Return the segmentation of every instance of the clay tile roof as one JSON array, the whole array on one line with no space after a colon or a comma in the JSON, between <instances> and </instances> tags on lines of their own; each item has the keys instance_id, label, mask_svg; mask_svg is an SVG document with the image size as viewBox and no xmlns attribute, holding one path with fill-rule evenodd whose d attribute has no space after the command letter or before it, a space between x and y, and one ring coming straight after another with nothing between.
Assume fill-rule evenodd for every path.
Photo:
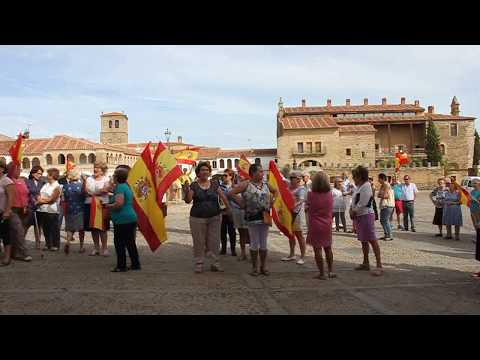
<instances>
[{"instance_id":1,"label":"clay tile roof","mask_svg":"<svg viewBox=\"0 0 480 360\"><path fill-rule=\"evenodd\" d=\"M339 126L339 132L376 132L376 129L371 125L342 125L344 126Z\"/></svg>"},{"instance_id":2,"label":"clay tile roof","mask_svg":"<svg viewBox=\"0 0 480 360\"><path fill-rule=\"evenodd\" d=\"M0 135L0 141L10 141L15 140L5 135L1 134Z\"/></svg>"},{"instance_id":3,"label":"clay tile roof","mask_svg":"<svg viewBox=\"0 0 480 360\"><path fill-rule=\"evenodd\" d=\"M334 118L326 116L327 117L317 116L286 116L288 117L283 117L280 121L284 129L303 129L326 128L334 128L338 127L337 123Z\"/></svg>"},{"instance_id":4,"label":"clay tile roof","mask_svg":"<svg viewBox=\"0 0 480 360\"><path fill-rule=\"evenodd\" d=\"M116 115L125 116L125 114L120 112L111 112L109 113L104 113L100 115L103 116L114 116Z\"/></svg>"},{"instance_id":5,"label":"clay tile roof","mask_svg":"<svg viewBox=\"0 0 480 360\"><path fill-rule=\"evenodd\" d=\"M336 118L336 122L341 125L342 124L356 124L354 123L363 124L369 123L398 122L421 122L430 120L437 121L446 120L451 121L472 120L476 119L474 117L456 116L452 115L436 114L432 114L424 113L424 114L412 116L381 116L375 117L343 118Z\"/></svg>"},{"instance_id":6,"label":"clay tile roof","mask_svg":"<svg viewBox=\"0 0 480 360\"><path fill-rule=\"evenodd\" d=\"M283 112L287 115L300 114L323 114L346 113L354 113L377 112L424 112L425 108L412 104L388 104L384 105L362 105L340 106L329 106L307 107L285 107Z\"/></svg>"},{"instance_id":7,"label":"clay tile roof","mask_svg":"<svg viewBox=\"0 0 480 360\"><path fill-rule=\"evenodd\" d=\"M277 149L275 148L271 148L269 149L252 149L253 152L255 156L263 156L276 157L277 155Z\"/></svg>"},{"instance_id":8,"label":"clay tile roof","mask_svg":"<svg viewBox=\"0 0 480 360\"><path fill-rule=\"evenodd\" d=\"M220 150L220 148L200 148L199 153L199 159L210 159L217 158Z\"/></svg>"}]
</instances>

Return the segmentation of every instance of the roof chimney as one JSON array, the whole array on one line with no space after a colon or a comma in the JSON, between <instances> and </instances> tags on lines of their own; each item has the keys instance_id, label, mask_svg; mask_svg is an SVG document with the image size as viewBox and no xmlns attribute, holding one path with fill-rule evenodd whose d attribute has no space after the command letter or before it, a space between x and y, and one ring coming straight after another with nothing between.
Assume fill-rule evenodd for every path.
<instances>
[{"instance_id":1,"label":"roof chimney","mask_svg":"<svg viewBox=\"0 0 480 360\"><path fill-rule=\"evenodd\" d=\"M350 106L351 102L350 99L346 99L346 106Z\"/></svg>"},{"instance_id":2,"label":"roof chimney","mask_svg":"<svg viewBox=\"0 0 480 360\"><path fill-rule=\"evenodd\" d=\"M433 114L434 112L434 106L428 106L428 112L429 114Z\"/></svg>"},{"instance_id":3,"label":"roof chimney","mask_svg":"<svg viewBox=\"0 0 480 360\"><path fill-rule=\"evenodd\" d=\"M420 106L419 100L415 100L414 103L415 106Z\"/></svg>"},{"instance_id":4,"label":"roof chimney","mask_svg":"<svg viewBox=\"0 0 480 360\"><path fill-rule=\"evenodd\" d=\"M368 105L368 98L364 98L364 105Z\"/></svg>"},{"instance_id":5,"label":"roof chimney","mask_svg":"<svg viewBox=\"0 0 480 360\"><path fill-rule=\"evenodd\" d=\"M405 97L402 97L401 100L401 104L404 105L405 103L405 99L406 101Z\"/></svg>"},{"instance_id":6,"label":"roof chimney","mask_svg":"<svg viewBox=\"0 0 480 360\"><path fill-rule=\"evenodd\" d=\"M332 103L331 99L327 99L327 106L331 106L332 104Z\"/></svg>"},{"instance_id":7,"label":"roof chimney","mask_svg":"<svg viewBox=\"0 0 480 360\"><path fill-rule=\"evenodd\" d=\"M386 105L387 103L387 98L382 98L382 105Z\"/></svg>"},{"instance_id":8,"label":"roof chimney","mask_svg":"<svg viewBox=\"0 0 480 360\"><path fill-rule=\"evenodd\" d=\"M302 99L302 107L306 107L306 100L304 99Z\"/></svg>"}]
</instances>

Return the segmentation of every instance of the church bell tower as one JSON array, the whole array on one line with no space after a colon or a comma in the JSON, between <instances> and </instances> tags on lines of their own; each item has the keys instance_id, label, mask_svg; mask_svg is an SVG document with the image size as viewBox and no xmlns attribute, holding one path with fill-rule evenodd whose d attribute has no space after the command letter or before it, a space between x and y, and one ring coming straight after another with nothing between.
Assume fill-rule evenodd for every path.
<instances>
[{"instance_id":1,"label":"church bell tower","mask_svg":"<svg viewBox=\"0 0 480 360\"><path fill-rule=\"evenodd\" d=\"M128 119L127 115L123 112L117 112L103 113L103 111L100 117L101 121L101 125L100 142L104 144L128 144Z\"/></svg>"}]
</instances>

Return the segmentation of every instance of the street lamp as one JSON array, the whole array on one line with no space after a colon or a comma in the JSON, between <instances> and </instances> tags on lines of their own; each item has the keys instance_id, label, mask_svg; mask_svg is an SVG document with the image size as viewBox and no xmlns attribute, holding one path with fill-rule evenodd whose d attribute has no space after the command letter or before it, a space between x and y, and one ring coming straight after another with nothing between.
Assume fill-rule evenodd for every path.
<instances>
[{"instance_id":1,"label":"street lamp","mask_svg":"<svg viewBox=\"0 0 480 360\"><path fill-rule=\"evenodd\" d=\"M170 132L168 128L167 128L164 133L165 137L166 137L167 145L168 149L170 149L170 137L172 133Z\"/></svg>"}]
</instances>

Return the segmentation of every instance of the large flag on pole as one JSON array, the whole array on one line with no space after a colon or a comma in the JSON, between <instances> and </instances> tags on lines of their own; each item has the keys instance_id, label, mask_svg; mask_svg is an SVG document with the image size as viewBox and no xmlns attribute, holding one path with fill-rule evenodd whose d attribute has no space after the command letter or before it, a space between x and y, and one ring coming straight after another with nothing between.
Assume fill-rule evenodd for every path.
<instances>
[{"instance_id":1,"label":"large flag on pole","mask_svg":"<svg viewBox=\"0 0 480 360\"><path fill-rule=\"evenodd\" d=\"M406 153L402 152L397 152L395 155L395 166L396 172L399 172L401 166L404 165L408 164L408 156Z\"/></svg>"},{"instance_id":2,"label":"large flag on pole","mask_svg":"<svg viewBox=\"0 0 480 360\"><path fill-rule=\"evenodd\" d=\"M199 154L199 148L194 147L196 148L188 148L184 150L180 151L175 154L176 161L180 164L184 164L195 165L197 160L198 160Z\"/></svg>"},{"instance_id":3,"label":"large flag on pole","mask_svg":"<svg viewBox=\"0 0 480 360\"><path fill-rule=\"evenodd\" d=\"M274 161L273 160L269 162L269 167L268 182L273 188L277 189L278 193L272 208L272 216L276 225L281 232L289 238L293 238L293 217L294 199L282 177Z\"/></svg>"},{"instance_id":4,"label":"large flag on pole","mask_svg":"<svg viewBox=\"0 0 480 360\"><path fill-rule=\"evenodd\" d=\"M19 167L21 163L23 155L23 150L24 146L23 141L23 137L22 133L20 133L17 138L17 139L13 145L9 148L9 153L12 159L14 166L11 167L11 170L8 175L11 176L17 167Z\"/></svg>"},{"instance_id":5,"label":"large flag on pole","mask_svg":"<svg viewBox=\"0 0 480 360\"><path fill-rule=\"evenodd\" d=\"M89 224L90 228L98 229L99 230L103 231L105 230L104 226L104 222L103 209L101 199L95 196L92 196L92 198L90 208L90 215Z\"/></svg>"},{"instance_id":6,"label":"large flag on pole","mask_svg":"<svg viewBox=\"0 0 480 360\"><path fill-rule=\"evenodd\" d=\"M177 165L177 160L164 145L160 142L157 146L154 156L152 166L154 176L153 181L156 190L158 202L161 203L163 196L173 182L177 179L183 175L181 167Z\"/></svg>"},{"instance_id":7,"label":"large flag on pole","mask_svg":"<svg viewBox=\"0 0 480 360\"><path fill-rule=\"evenodd\" d=\"M155 251L161 244L167 240L167 236L166 231L163 213L160 204L157 200L155 185L155 172L149 143L143 151L140 158L136 161L129 174L127 181L132 191L134 200L133 205L137 215L137 222L140 230L147 242L151 250Z\"/></svg>"},{"instance_id":8,"label":"large flag on pole","mask_svg":"<svg viewBox=\"0 0 480 360\"><path fill-rule=\"evenodd\" d=\"M237 170L242 180L248 179L250 178L249 173L250 163L244 154L241 154L239 162L237 166Z\"/></svg>"}]
</instances>

